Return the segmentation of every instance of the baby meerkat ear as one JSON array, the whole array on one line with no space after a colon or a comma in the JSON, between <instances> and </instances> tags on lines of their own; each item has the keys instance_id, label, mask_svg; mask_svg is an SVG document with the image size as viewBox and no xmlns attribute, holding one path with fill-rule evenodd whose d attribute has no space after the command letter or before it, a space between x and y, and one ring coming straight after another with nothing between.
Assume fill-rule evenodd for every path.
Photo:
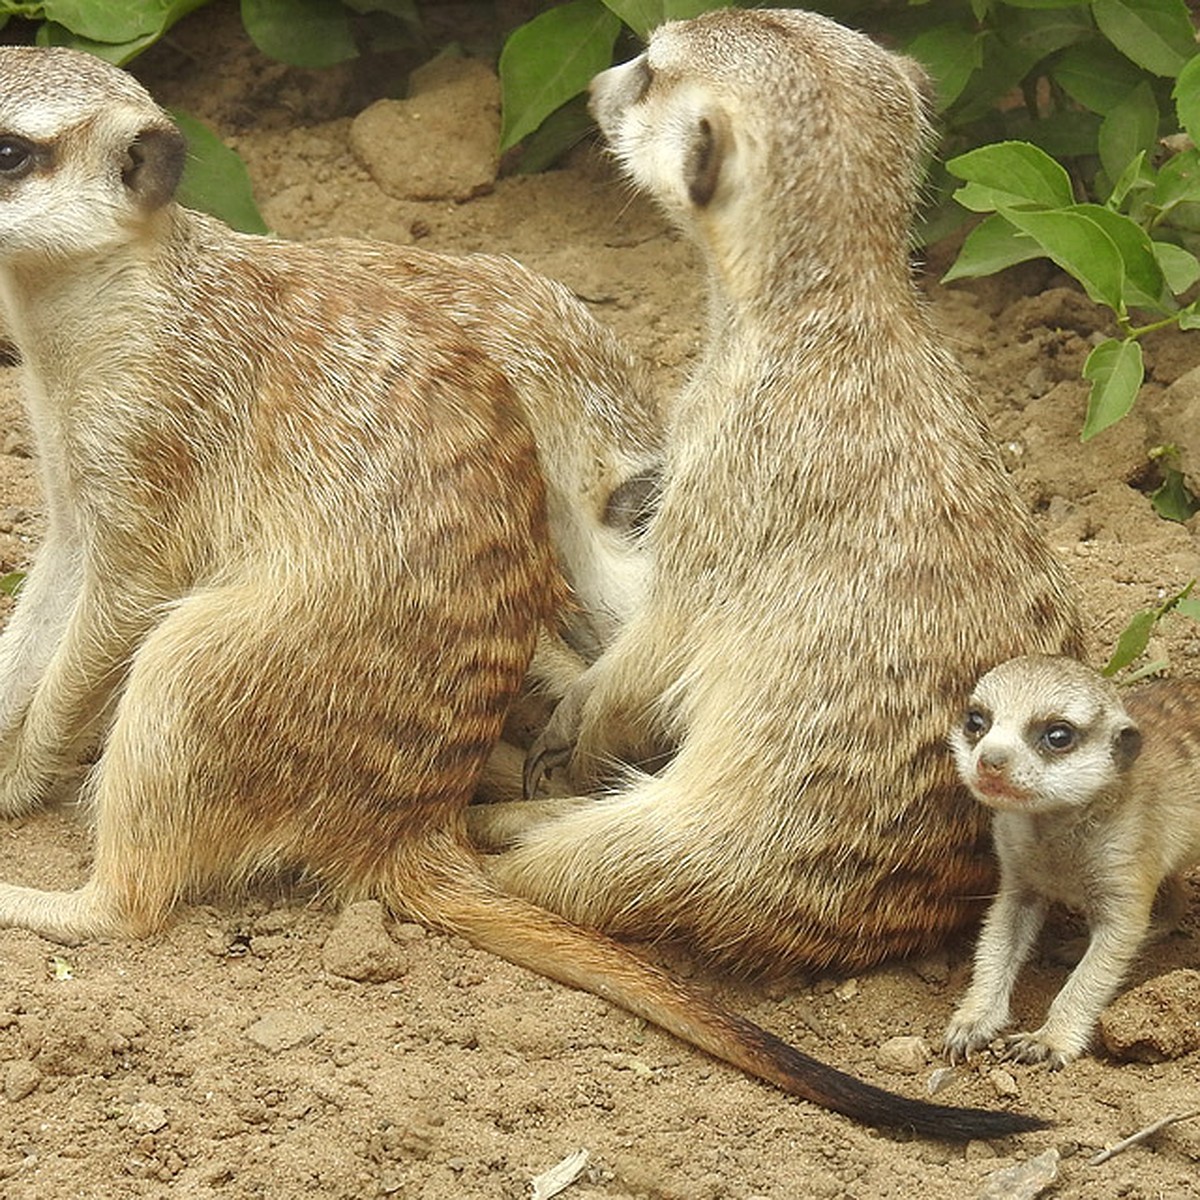
<instances>
[{"instance_id":1,"label":"baby meerkat ear","mask_svg":"<svg viewBox=\"0 0 1200 1200\"><path fill-rule=\"evenodd\" d=\"M717 189L722 167L729 151L729 128L723 113L712 112L699 118L691 131L691 138L684 157L683 172L689 198L699 208L704 208L710 203Z\"/></svg>"},{"instance_id":2,"label":"baby meerkat ear","mask_svg":"<svg viewBox=\"0 0 1200 1200\"><path fill-rule=\"evenodd\" d=\"M1124 771L1130 768L1139 755L1142 747L1142 735L1136 725L1131 723L1121 727L1115 735L1113 741L1113 748L1114 758L1119 770Z\"/></svg>"},{"instance_id":3,"label":"baby meerkat ear","mask_svg":"<svg viewBox=\"0 0 1200 1200\"><path fill-rule=\"evenodd\" d=\"M144 210L153 211L163 206L173 198L183 172L187 151L186 141L175 125L157 124L142 129L127 147L122 168L122 178L126 187Z\"/></svg>"}]
</instances>

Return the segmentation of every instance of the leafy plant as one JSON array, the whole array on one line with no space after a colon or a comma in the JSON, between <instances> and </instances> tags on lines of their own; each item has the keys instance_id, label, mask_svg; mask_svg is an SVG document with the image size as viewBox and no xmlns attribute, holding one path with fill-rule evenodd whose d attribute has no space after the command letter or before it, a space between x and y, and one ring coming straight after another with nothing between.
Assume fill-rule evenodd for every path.
<instances>
[{"instance_id":1,"label":"leafy plant","mask_svg":"<svg viewBox=\"0 0 1200 1200\"><path fill-rule=\"evenodd\" d=\"M1173 611L1200 621L1200 601L1191 597L1197 580L1192 579L1182 590L1166 598L1160 605L1144 609L1133 616L1119 637L1117 645L1108 662L1102 670L1102 674L1111 677L1128 667L1145 653L1151 636L1160 621ZM1160 671L1168 664L1164 661L1156 661L1146 665L1126 679L1126 683Z\"/></svg>"},{"instance_id":2,"label":"leafy plant","mask_svg":"<svg viewBox=\"0 0 1200 1200\"><path fill-rule=\"evenodd\" d=\"M570 106L543 134L535 149L540 163L575 142L589 121L579 100L594 75L610 65L623 24L643 40L654 27L668 20L690 18L708 10L728 6L728 0L571 0L547 10L513 32L506 42L498 64L504 97L500 148L503 153L546 124L548 118Z\"/></svg>"}]
</instances>

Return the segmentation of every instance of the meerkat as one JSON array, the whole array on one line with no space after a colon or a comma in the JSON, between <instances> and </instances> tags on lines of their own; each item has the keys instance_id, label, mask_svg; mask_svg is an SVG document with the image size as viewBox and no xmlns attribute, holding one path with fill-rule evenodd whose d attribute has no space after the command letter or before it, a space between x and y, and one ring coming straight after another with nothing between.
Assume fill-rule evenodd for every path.
<instances>
[{"instance_id":1,"label":"meerkat","mask_svg":"<svg viewBox=\"0 0 1200 1200\"><path fill-rule=\"evenodd\" d=\"M942 1137L988 1136L1040 1126L1025 1115L945 1108L890 1094L818 1063L607 940L494 887L466 839L464 811L543 626L560 608L563 590L550 544L536 448L505 375L449 320L358 266L336 265L326 251L237 233L173 201L186 149L178 130L138 84L116 68L73 50L0 47L0 298L18 347L49 517L48 532L0 644L0 813L18 814L37 802L78 743L102 728L102 750L86 785L96 827L91 876L74 892L0 884L0 923L62 941L150 934L189 894L293 864L339 898L367 897L552 978L588 990L789 1091L873 1124L909 1126Z\"/></svg>"},{"instance_id":2,"label":"meerkat","mask_svg":"<svg viewBox=\"0 0 1200 1200\"><path fill-rule=\"evenodd\" d=\"M1062 657L1026 656L1005 662L982 676L950 741L960 775L979 803L990 811L1001 882L976 949L973 981L944 1036L947 1055L956 1062L988 1043L1008 1024L1010 997L1017 975L1030 954L1051 902L1061 902L1086 914L1090 932L1089 948L1052 1003L1042 1027L1006 1038L1006 1057L1060 1069L1087 1049L1099 1013L1114 995L1150 929L1155 896L1163 891L1166 927L1178 922L1186 910L1185 870L1200 863L1200 681L1158 681L1123 699L1115 686L1081 662Z\"/></svg>"},{"instance_id":3,"label":"meerkat","mask_svg":"<svg viewBox=\"0 0 1200 1200\"><path fill-rule=\"evenodd\" d=\"M661 499L646 533L653 565L647 598L610 647L567 693L531 754L530 783L560 762L583 794L615 763L637 763L648 745L671 744L675 756L655 775L630 770L608 794L478 807L471 826L498 884L583 924L633 938L675 937L738 970L852 969L927 949L976 920L994 879L986 822L955 774L945 735L983 669L1018 652L1079 652L1082 640L1071 587L1005 473L969 384L934 332L915 287L907 254L924 150L930 139L926 80L918 65L821 16L790 10L725 10L659 27L642 55L595 78L590 105L619 165L696 243L708 267L708 340L692 380L668 406Z\"/></svg>"}]
</instances>

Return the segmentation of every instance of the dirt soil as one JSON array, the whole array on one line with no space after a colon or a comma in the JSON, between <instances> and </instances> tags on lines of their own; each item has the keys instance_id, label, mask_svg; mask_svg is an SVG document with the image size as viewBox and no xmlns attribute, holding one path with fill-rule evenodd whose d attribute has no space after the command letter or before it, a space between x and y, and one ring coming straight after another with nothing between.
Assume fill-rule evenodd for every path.
<instances>
[{"instance_id":1,"label":"dirt soil","mask_svg":"<svg viewBox=\"0 0 1200 1200\"><path fill-rule=\"evenodd\" d=\"M574 993L438 934L386 922L372 905L339 914L287 886L183 909L169 930L142 943L59 948L21 931L0 932L0 1195L11 1200L135 1197L515 1198L529 1195L530 1179L581 1147L591 1162L565 1194L575 1199L733 1200L1034 1195L994 1189L993 1174L1056 1150L1054 1197L1200 1197L1200 1119L1177 1124L1098 1167L1096 1152L1156 1120L1200 1105L1200 881L1193 877L1191 914L1181 932L1148 948L1105 1027L1109 1042L1058 1075L983 1058L955 1075L939 1101L1017 1107L1056 1119L1055 1129L1002 1143L958 1146L873 1133L741 1076L589 995ZM284 237L361 234L447 251L502 250L567 283L652 362L664 389L679 384L700 337L700 284L690 250L584 146L561 171L479 184L476 167L454 163L431 199L399 197L407 161L418 175L495 118L494 80L470 70L422 111L454 114L430 151L419 139L421 113L394 109L412 137L352 129L351 117L382 89L351 69L320 76L278 68L247 49L230 14L205 10L138 66L159 98L211 121L247 159L266 220ZM924 281L939 324L977 380L1014 479L1080 585L1095 660L1103 660L1129 616L1200 576L1200 520L1174 525L1155 516L1145 493L1156 475L1147 451L1167 441L1198 454L1198 429L1179 424L1200 383L1174 384L1200 361L1200 334L1155 336L1147 343L1148 381L1134 415L1085 446L1077 439L1086 399L1079 368L1105 321L1065 279L1037 263L975 286L939 287L947 252L935 251ZM930 1052L968 978L968 940L927 958L847 979L797 977L755 984L716 975L676 952L648 952L803 1049L892 1089L923 1096L938 1063ZM78 813L67 807L9 824L0 836L0 879L69 888L89 869L89 837ZM5 570L28 564L44 518L13 378L0 379L0 559ZM1079 923L1058 918L1017 991L1020 1019L1036 1023L1078 949ZM1200 624L1172 617L1151 649L1177 675L1200 675ZM388 195L363 163L388 158Z\"/></svg>"}]
</instances>

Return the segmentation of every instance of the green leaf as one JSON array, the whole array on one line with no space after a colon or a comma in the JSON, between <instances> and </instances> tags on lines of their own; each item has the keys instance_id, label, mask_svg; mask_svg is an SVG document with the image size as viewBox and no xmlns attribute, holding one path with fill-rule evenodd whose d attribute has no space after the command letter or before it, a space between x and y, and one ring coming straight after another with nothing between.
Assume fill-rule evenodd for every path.
<instances>
[{"instance_id":1,"label":"green leaf","mask_svg":"<svg viewBox=\"0 0 1200 1200\"><path fill-rule=\"evenodd\" d=\"M538 127L549 114L585 89L593 76L610 64L621 21L598 0L574 0L546 11L511 33L500 56L499 68L504 98L500 150L506 150Z\"/></svg>"},{"instance_id":2,"label":"green leaf","mask_svg":"<svg viewBox=\"0 0 1200 1200\"><path fill-rule=\"evenodd\" d=\"M1156 75L1175 77L1196 51L1194 34L1184 0L1093 0L1093 14L1100 29L1116 48L1138 65Z\"/></svg>"},{"instance_id":3,"label":"green leaf","mask_svg":"<svg viewBox=\"0 0 1200 1200\"><path fill-rule=\"evenodd\" d=\"M966 207L979 211L1030 205L1054 208L1072 204L1074 197L1069 178L1064 168L1042 150L1026 142L1010 141L983 146L949 160L945 166L951 174L966 181L967 186L955 192L955 198Z\"/></svg>"},{"instance_id":4,"label":"green leaf","mask_svg":"<svg viewBox=\"0 0 1200 1200\"><path fill-rule=\"evenodd\" d=\"M189 115L176 111L172 115L188 142L188 157L178 195L182 204L214 215L236 229L251 233L267 233L267 227L255 204L248 174L240 157L225 145L208 127Z\"/></svg>"},{"instance_id":5,"label":"green leaf","mask_svg":"<svg viewBox=\"0 0 1200 1200\"><path fill-rule=\"evenodd\" d=\"M69 29L77 36L91 40L108 43L130 42L161 31L165 26L170 5L160 0L124 0L120 3L99 3L93 0L47 0L43 6L45 18Z\"/></svg>"},{"instance_id":6,"label":"green leaf","mask_svg":"<svg viewBox=\"0 0 1200 1200\"><path fill-rule=\"evenodd\" d=\"M1144 376L1143 356L1140 344L1131 338L1123 340L1109 339L1092 349L1085 363L1083 377L1093 382L1081 439L1086 441L1125 416L1133 405Z\"/></svg>"},{"instance_id":7,"label":"green leaf","mask_svg":"<svg viewBox=\"0 0 1200 1200\"><path fill-rule=\"evenodd\" d=\"M1190 519L1200 508L1200 503L1186 486L1183 475L1177 468L1167 467L1164 472L1164 480L1160 487L1150 494L1151 505L1162 518L1182 523Z\"/></svg>"},{"instance_id":8,"label":"green leaf","mask_svg":"<svg viewBox=\"0 0 1200 1200\"><path fill-rule=\"evenodd\" d=\"M148 35L126 43L106 43L78 37L62 25L47 22L38 27L35 36L35 44L42 46L64 46L90 53L116 66L123 66L158 40L159 34Z\"/></svg>"},{"instance_id":9,"label":"green leaf","mask_svg":"<svg viewBox=\"0 0 1200 1200\"><path fill-rule=\"evenodd\" d=\"M581 141L594 129L595 123L587 110L585 97L581 95L574 98L550 114L534 133L530 134L515 153L519 155L514 168L517 174L531 174L546 170L563 154Z\"/></svg>"},{"instance_id":10,"label":"green leaf","mask_svg":"<svg viewBox=\"0 0 1200 1200\"><path fill-rule=\"evenodd\" d=\"M943 282L990 275L1015 264L1043 256L1044 252L1037 242L1017 229L1001 215L993 214L980 223L968 234L953 264L943 277Z\"/></svg>"},{"instance_id":11,"label":"green leaf","mask_svg":"<svg viewBox=\"0 0 1200 1200\"><path fill-rule=\"evenodd\" d=\"M1111 657L1101 672L1104 676L1110 677L1131 664L1144 653L1159 616L1158 609L1147 609L1139 612L1133 616L1119 636L1117 644Z\"/></svg>"},{"instance_id":12,"label":"green leaf","mask_svg":"<svg viewBox=\"0 0 1200 1200\"><path fill-rule=\"evenodd\" d=\"M38 45L67 46L89 52L115 65L123 65L159 40L178 20L203 4L207 0L146 0L128 5L86 3L82 0L72 4L45 4L47 21L38 28L34 39Z\"/></svg>"},{"instance_id":13,"label":"green leaf","mask_svg":"<svg viewBox=\"0 0 1200 1200\"><path fill-rule=\"evenodd\" d=\"M1178 295L1185 291L1200 279L1200 262L1195 255L1183 248L1168 242L1152 241L1152 248L1169 289L1173 294Z\"/></svg>"},{"instance_id":14,"label":"green leaf","mask_svg":"<svg viewBox=\"0 0 1200 1200\"><path fill-rule=\"evenodd\" d=\"M1093 301L1105 304L1118 313L1123 312L1124 268L1121 253L1109 235L1091 216L1072 211L1044 212L1005 209L1002 214L1019 229L1033 237L1043 249L1044 253L1081 283Z\"/></svg>"},{"instance_id":15,"label":"green leaf","mask_svg":"<svg viewBox=\"0 0 1200 1200\"><path fill-rule=\"evenodd\" d=\"M26 573L22 571L11 571L0 576L0 594L10 596L16 596L26 579Z\"/></svg>"},{"instance_id":16,"label":"green leaf","mask_svg":"<svg viewBox=\"0 0 1200 1200\"><path fill-rule=\"evenodd\" d=\"M961 94L974 71L981 67L983 60L981 38L975 32L959 25L945 24L924 31L907 43L903 50L924 65L937 83L938 112L948 108Z\"/></svg>"},{"instance_id":17,"label":"green leaf","mask_svg":"<svg viewBox=\"0 0 1200 1200\"><path fill-rule=\"evenodd\" d=\"M1200 153L1193 148L1170 157L1159 170L1151 200L1154 205L1164 212L1183 202L1200 201Z\"/></svg>"},{"instance_id":18,"label":"green leaf","mask_svg":"<svg viewBox=\"0 0 1200 1200\"><path fill-rule=\"evenodd\" d=\"M1123 99L1143 78L1141 72L1123 55L1101 38L1093 38L1066 49L1050 72L1051 78L1076 102L1097 113L1104 114Z\"/></svg>"},{"instance_id":19,"label":"green leaf","mask_svg":"<svg viewBox=\"0 0 1200 1200\"><path fill-rule=\"evenodd\" d=\"M1200 145L1200 56L1193 56L1180 72L1172 92L1180 125L1190 136L1194 144Z\"/></svg>"},{"instance_id":20,"label":"green leaf","mask_svg":"<svg viewBox=\"0 0 1200 1200\"><path fill-rule=\"evenodd\" d=\"M1131 191L1148 189L1154 187L1155 179L1153 171L1146 163L1146 151L1140 151L1117 177L1106 203L1114 209L1119 208Z\"/></svg>"},{"instance_id":21,"label":"green leaf","mask_svg":"<svg viewBox=\"0 0 1200 1200\"><path fill-rule=\"evenodd\" d=\"M1182 310L1177 317L1178 328L1185 331L1200 329L1200 302L1195 302Z\"/></svg>"},{"instance_id":22,"label":"green leaf","mask_svg":"<svg viewBox=\"0 0 1200 1200\"><path fill-rule=\"evenodd\" d=\"M335 65L357 56L358 51L354 42L346 10L339 0L241 0L241 19L247 34L261 51L276 60L298 67L317 68Z\"/></svg>"},{"instance_id":23,"label":"green leaf","mask_svg":"<svg viewBox=\"0 0 1200 1200\"><path fill-rule=\"evenodd\" d=\"M1142 81L1124 98L1110 109L1100 127L1098 144L1100 157L1105 170L1111 179L1118 179L1138 154L1152 155L1156 146L1160 113L1153 92L1148 82Z\"/></svg>"},{"instance_id":24,"label":"green leaf","mask_svg":"<svg viewBox=\"0 0 1200 1200\"><path fill-rule=\"evenodd\" d=\"M1200 600L1188 597L1180 599L1176 605L1176 610L1180 613L1192 619L1200 621Z\"/></svg>"},{"instance_id":25,"label":"green leaf","mask_svg":"<svg viewBox=\"0 0 1200 1200\"><path fill-rule=\"evenodd\" d=\"M605 6L615 14L643 40L648 38L650 31L666 21L690 18L714 9L727 6L727 0L604 0Z\"/></svg>"},{"instance_id":26,"label":"green leaf","mask_svg":"<svg viewBox=\"0 0 1200 1200\"><path fill-rule=\"evenodd\" d=\"M1130 664L1145 651L1155 625L1173 609L1194 617L1200 617L1200 604L1189 598L1197 581L1193 578L1183 589L1168 598L1159 606L1143 610L1133 616L1120 636L1113 654L1101 673L1108 677ZM1148 673L1149 668L1144 668L1137 675Z\"/></svg>"},{"instance_id":27,"label":"green leaf","mask_svg":"<svg viewBox=\"0 0 1200 1200\"><path fill-rule=\"evenodd\" d=\"M1096 222L1112 240L1121 256L1125 280L1124 301L1141 308L1152 308L1163 313L1174 310L1164 307L1166 281L1150 238L1144 230L1131 218L1102 206L1086 204L1072 206L1068 211L1082 215Z\"/></svg>"}]
</instances>

